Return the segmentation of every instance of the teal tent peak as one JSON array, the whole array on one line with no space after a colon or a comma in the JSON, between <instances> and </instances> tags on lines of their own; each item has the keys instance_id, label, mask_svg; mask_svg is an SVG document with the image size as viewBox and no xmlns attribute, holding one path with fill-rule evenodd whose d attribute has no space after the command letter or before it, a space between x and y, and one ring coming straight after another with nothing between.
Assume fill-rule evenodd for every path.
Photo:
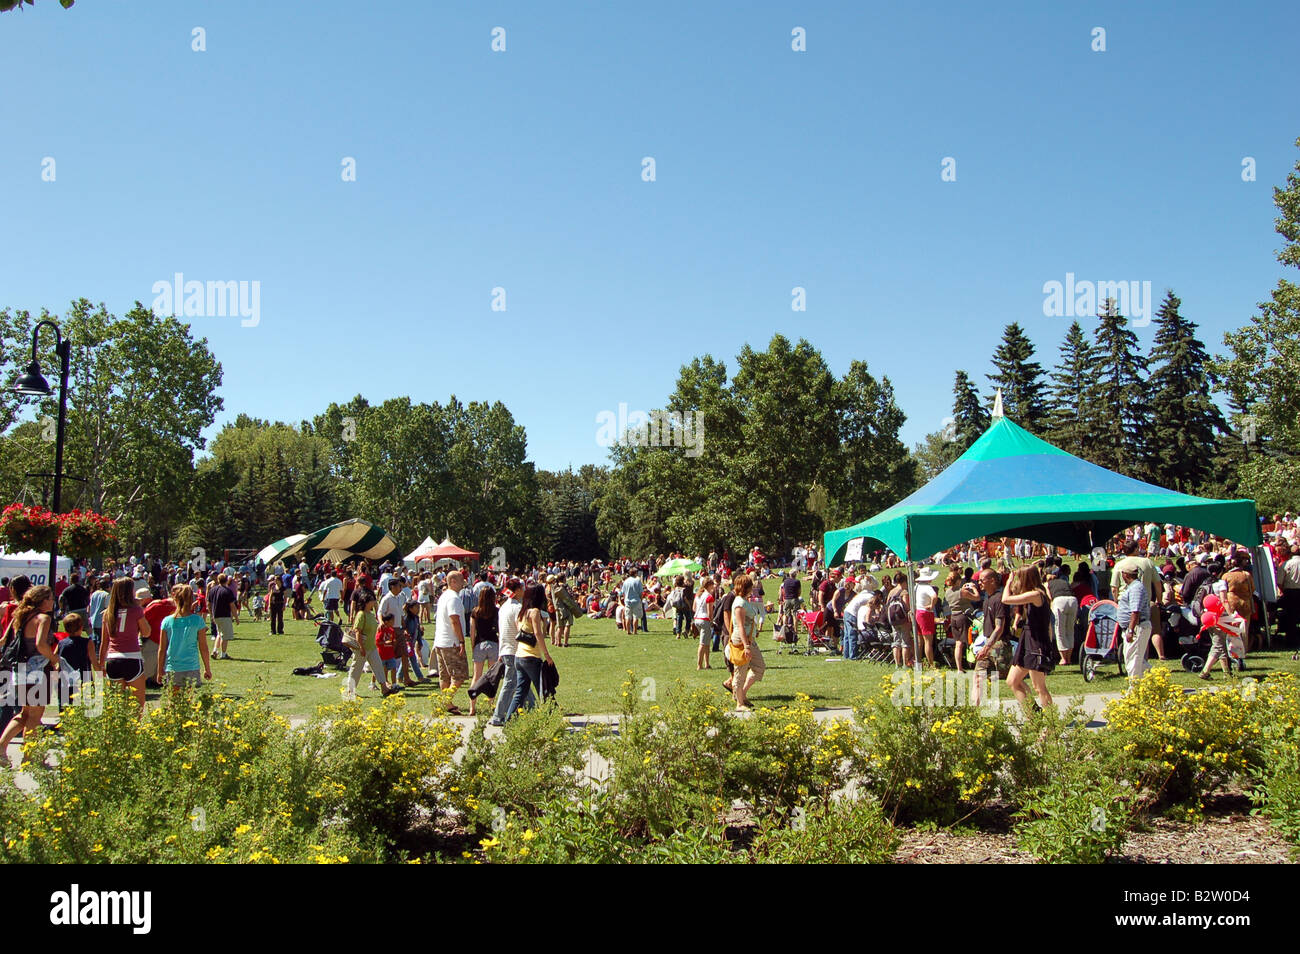
<instances>
[{"instance_id":1,"label":"teal tent peak","mask_svg":"<svg viewBox=\"0 0 1300 954\"><path fill-rule=\"evenodd\" d=\"M1219 500L1184 494L1121 475L1075 456L1027 432L1007 417L1000 417L952 465L908 497L862 523L825 533L823 542L828 566L842 562L848 541L863 537L865 553L885 546L904 559L927 558L958 543L987 536L1021 537L1066 548L1074 552L1086 552L1133 524L1150 520L1204 530L1251 547L1263 542L1254 500Z\"/></svg>"}]
</instances>

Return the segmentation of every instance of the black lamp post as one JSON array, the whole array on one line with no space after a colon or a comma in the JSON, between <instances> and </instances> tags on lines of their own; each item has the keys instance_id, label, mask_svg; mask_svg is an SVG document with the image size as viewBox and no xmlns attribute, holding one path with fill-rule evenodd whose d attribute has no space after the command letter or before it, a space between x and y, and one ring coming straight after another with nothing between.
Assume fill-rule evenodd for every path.
<instances>
[{"instance_id":1,"label":"black lamp post","mask_svg":"<svg viewBox=\"0 0 1300 954\"><path fill-rule=\"evenodd\" d=\"M63 459L69 367L71 346L68 339L63 338L57 325L50 320L41 320L33 329L31 362L26 372L16 380L12 390L24 396L47 397L54 393L43 375L37 356L39 330L43 325L52 328L56 336L56 353L61 361L59 404L56 435L55 464L53 476L52 510L57 516L61 511L61 489L63 474ZM51 545L48 584L53 591L57 578L57 565L58 549L57 540Z\"/></svg>"}]
</instances>

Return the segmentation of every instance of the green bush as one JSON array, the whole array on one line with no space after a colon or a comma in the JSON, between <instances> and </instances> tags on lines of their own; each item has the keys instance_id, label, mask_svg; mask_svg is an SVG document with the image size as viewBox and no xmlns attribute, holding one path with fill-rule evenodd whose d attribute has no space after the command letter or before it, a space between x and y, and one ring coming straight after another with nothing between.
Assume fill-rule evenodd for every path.
<instances>
[{"instance_id":1,"label":"green bush","mask_svg":"<svg viewBox=\"0 0 1300 954\"><path fill-rule=\"evenodd\" d=\"M815 802L805 811L796 811L790 819L768 818L751 845L752 859L757 862L783 864L876 864L890 862L898 844L897 833L874 799L865 798L853 800L845 798L829 802Z\"/></svg>"},{"instance_id":2,"label":"green bush","mask_svg":"<svg viewBox=\"0 0 1300 954\"><path fill-rule=\"evenodd\" d=\"M321 707L300 737L310 741L307 747L323 775L313 794L326 818L338 817L363 841L381 837L390 847L408 832L419 808L436 811L442 803L445 783L444 776L461 741L461 731L445 717L430 719L406 710L403 698L393 695L372 709L354 701Z\"/></svg>"},{"instance_id":3,"label":"green bush","mask_svg":"<svg viewBox=\"0 0 1300 954\"><path fill-rule=\"evenodd\" d=\"M550 702L512 717L494 741L486 737L486 716L472 729L461 758L447 778L448 798L466 822L480 832L489 829L502 814L518 814L530 819L538 816L546 805L573 799L580 795L587 754L593 743L592 734L573 731L556 705Z\"/></svg>"},{"instance_id":4,"label":"green bush","mask_svg":"<svg viewBox=\"0 0 1300 954\"><path fill-rule=\"evenodd\" d=\"M1025 722L1020 733L1028 748L1028 770L1016 797L1019 803L1017 834L1020 846L1046 863L1097 864L1120 852L1125 842L1139 801L1139 774L1100 733L1088 731L1082 711L1075 707L1063 713L1053 707L1037 714Z\"/></svg>"},{"instance_id":5,"label":"green bush","mask_svg":"<svg viewBox=\"0 0 1300 954\"><path fill-rule=\"evenodd\" d=\"M728 775L728 757L737 749L740 720L729 717L727 700L714 688L689 691L679 685L671 690L663 705L653 704L643 709L630 703L616 733L603 740L598 748L609 763L605 808L619 830L628 837L663 838L672 833L714 823L739 794L739 787Z\"/></svg>"},{"instance_id":6,"label":"green bush","mask_svg":"<svg viewBox=\"0 0 1300 954\"><path fill-rule=\"evenodd\" d=\"M1269 818L1273 826L1300 852L1300 751L1293 747L1276 751L1267 768L1256 773L1255 784L1251 797L1256 806L1256 812Z\"/></svg>"},{"instance_id":7,"label":"green bush","mask_svg":"<svg viewBox=\"0 0 1300 954\"><path fill-rule=\"evenodd\" d=\"M606 812L607 802L603 796L595 794L581 801L565 800L553 802L533 819L518 815L498 824L496 830L480 841L480 858L490 863L503 864L726 864L744 862L745 856L732 851L720 825L704 826L669 833L661 837L627 837L620 830L618 819Z\"/></svg>"},{"instance_id":8,"label":"green bush","mask_svg":"<svg viewBox=\"0 0 1300 954\"><path fill-rule=\"evenodd\" d=\"M876 692L855 707L855 718L862 732L858 753L853 757L864 786L878 798L887 814L897 821L951 824L1014 790L1016 779L1027 775L1027 754L1012 717L1000 710L990 712L969 705L943 704L942 673L927 672L919 677L908 671L885 678Z\"/></svg>"},{"instance_id":9,"label":"green bush","mask_svg":"<svg viewBox=\"0 0 1300 954\"><path fill-rule=\"evenodd\" d=\"M376 860L378 855L368 840L325 817L314 794L325 777L319 763L286 721L275 715L260 696L240 701L201 691L180 693L141 718L135 701L116 689L105 692L102 714L77 706L63 711L60 734L43 733L27 744L28 769L37 784L34 793L18 789L9 776L0 781L0 860L7 862L82 863L310 862Z\"/></svg>"},{"instance_id":10,"label":"green bush","mask_svg":"<svg viewBox=\"0 0 1300 954\"><path fill-rule=\"evenodd\" d=\"M759 708L748 718L735 720L734 749L728 757L726 765L727 779L743 799L761 815L775 814L784 818L796 806L810 799L826 801L847 783L851 768L858 759L858 734L851 724L843 721L821 722L816 718L811 698L801 693L793 706L777 709Z\"/></svg>"}]
</instances>

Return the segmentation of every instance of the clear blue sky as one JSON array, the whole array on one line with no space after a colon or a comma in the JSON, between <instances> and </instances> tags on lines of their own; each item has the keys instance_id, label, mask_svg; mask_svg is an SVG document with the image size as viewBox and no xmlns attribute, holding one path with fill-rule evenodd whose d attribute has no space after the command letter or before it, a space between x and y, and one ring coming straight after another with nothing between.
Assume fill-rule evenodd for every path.
<instances>
[{"instance_id":1,"label":"clear blue sky","mask_svg":"<svg viewBox=\"0 0 1300 954\"><path fill-rule=\"evenodd\" d=\"M58 311L83 294L120 314L178 271L188 279L260 281L261 324L247 329L235 317L193 319L225 368L223 422L240 413L295 422L347 397L502 400L527 429L532 459L548 469L607 459L595 439L599 411L661 406L683 362L706 351L733 364L743 342L762 348L775 331L812 341L838 375L856 358L894 381L912 444L949 414L953 370L965 367L981 383L1005 323L1021 321L1049 367L1069 319L1043 317L1043 282L1066 278L1151 281L1157 301L1172 286L1212 347L1247 319L1278 278L1271 192L1297 160L1300 74L1293 3L820 3L526 3L80 1L70 11L41 0L36 7L0 16L0 58L7 78L0 104L0 220L7 242L0 264L0 306ZM792 287L807 288L807 312L791 312ZM341 182L342 158L356 158L357 182ZM655 157L657 182L641 181L642 157ZM940 181L942 158L956 158L956 182ZM506 288L506 313L490 310L493 287ZM792 28L806 29L807 52L791 51ZM1256 158L1257 182L1241 181L1244 156ZM506 53L490 50L495 26L506 28ZM205 28L207 52L192 51L192 28ZM56 182L41 181L44 157L56 159ZM1091 50L1096 26L1106 28L1106 52Z\"/></svg>"}]
</instances>

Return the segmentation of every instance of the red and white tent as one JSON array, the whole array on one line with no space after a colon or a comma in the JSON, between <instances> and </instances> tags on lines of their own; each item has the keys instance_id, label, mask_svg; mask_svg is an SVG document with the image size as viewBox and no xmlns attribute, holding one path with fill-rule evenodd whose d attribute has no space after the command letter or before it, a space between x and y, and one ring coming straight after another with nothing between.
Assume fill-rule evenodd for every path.
<instances>
[{"instance_id":1,"label":"red and white tent","mask_svg":"<svg viewBox=\"0 0 1300 954\"><path fill-rule=\"evenodd\" d=\"M417 563L425 561L436 561L444 559L449 559L457 561L478 560L480 556L479 552L465 550L452 543L446 536L441 544L430 546L421 546L407 558ZM431 542L431 538L425 542Z\"/></svg>"}]
</instances>

